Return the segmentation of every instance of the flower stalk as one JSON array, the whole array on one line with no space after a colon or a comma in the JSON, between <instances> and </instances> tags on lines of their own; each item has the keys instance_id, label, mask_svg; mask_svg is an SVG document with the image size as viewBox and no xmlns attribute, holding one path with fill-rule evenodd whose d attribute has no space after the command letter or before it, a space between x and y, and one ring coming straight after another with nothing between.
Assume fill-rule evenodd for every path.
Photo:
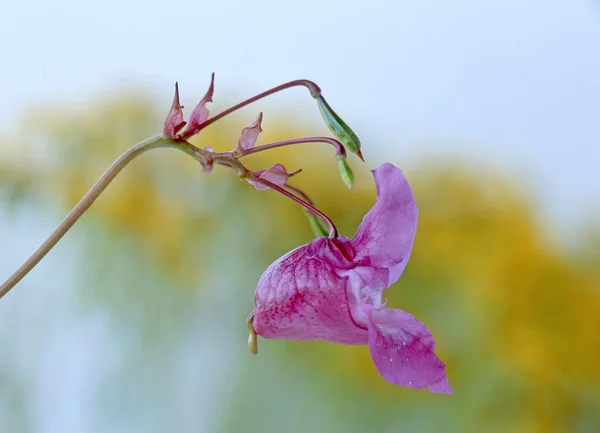
<instances>
[{"instance_id":1,"label":"flower stalk","mask_svg":"<svg viewBox=\"0 0 600 433\"><path fill-rule=\"evenodd\" d=\"M314 233L318 237L324 237L328 236L328 231L325 222L320 219L313 213L305 209L305 213L309 221L309 224ZM310 197L301 190L293 186L286 184L284 188L298 196L304 200L308 203L314 206L314 204Z\"/></svg>"},{"instance_id":2,"label":"flower stalk","mask_svg":"<svg viewBox=\"0 0 600 433\"><path fill-rule=\"evenodd\" d=\"M299 144L320 143L326 143L332 145L336 151L336 156L346 156L346 151L343 145L338 140L328 137L307 137L301 138L292 139L276 142L254 147L243 152L239 157L243 157L260 152L277 148L282 147Z\"/></svg>"},{"instance_id":3,"label":"flower stalk","mask_svg":"<svg viewBox=\"0 0 600 433\"><path fill-rule=\"evenodd\" d=\"M312 213L320 218L325 221L329 228L329 233L328 237L331 239L338 237L338 232L337 228L333 222L328 216L311 204L299 197L288 191L282 187L275 184L267 180L262 178L258 178L254 177L252 181L260 183L280 193L296 202Z\"/></svg>"}]
</instances>

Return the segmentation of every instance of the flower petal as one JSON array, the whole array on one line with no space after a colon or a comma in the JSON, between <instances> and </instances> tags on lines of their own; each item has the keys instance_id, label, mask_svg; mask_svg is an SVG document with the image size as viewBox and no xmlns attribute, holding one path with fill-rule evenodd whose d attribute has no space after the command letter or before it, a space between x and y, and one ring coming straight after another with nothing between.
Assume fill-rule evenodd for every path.
<instances>
[{"instance_id":1,"label":"flower petal","mask_svg":"<svg viewBox=\"0 0 600 433\"><path fill-rule=\"evenodd\" d=\"M368 340L367 327L360 327L353 321L346 291L347 278L338 276L326 259L339 247L335 243L344 241L319 238L290 252L271 265L260 278L255 295L255 309L253 326L257 334L266 338L302 340L320 340L348 344L366 344ZM308 253L309 247L313 254Z\"/></svg>"},{"instance_id":2,"label":"flower petal","mask_svg":"<svg viewBox=\"0 0 600 433\"><path fill-rule=\"evenodd\" d=\"M257 118L250 126L243 129L237 146L235 150L238 154L243 154L245 149L246 150L253 148L258 137L261 132L263 131L261 125L264 113L260 112Z\"/></svg>"},{"instance_id":3,"label":"flower petal","mask_svg":"<svg viewBox=\"0 0 600 433\"><path fill-rule=\"evenodd\" d=\"M205 95L191 113L188 120L188 124L182 134L183 138L188 138L198 133L202 124L209 118L209 112L206 106L206 104L213 101L212 99L214 90L214 78L215 74L213 73L211 77L211 82Z\"/></svg>"},{"instance_id":4,"label":"flower petal","mask_svg":"<svg viewBox=\"0 0 600 433\"><path fill-rule=\"evenodd\" d=\"M184 117L182 108L180 104L179 92L178 88L178 84L176 81L175 86L175 91L172 106L165 120L163 131L163 136L167 138L175 139L177 138L177 134L186 123L183 118Z\"/></svg>"},{"instance_id":5,"label":"flower petal","mask_svg":"<svg viewBox=\"0 0 600 433\"><path fill-rule=\"evenodd\" d=\"M374 362L382 377L391 383L416 389L428 387L431 393L439 393L452 394L451 389L448 383L445 370L445 364L434 354L435 342L429 330L419 321L411 315L401 310L384 308L378 310L367 305L369 320L369 347Z\"/></svg>"},{"instance_id":6,"label":"flower petal","mask_svg":"<svg viewBox=\"0 0 600 433\"><path fill-rule=\"evenodd\" d=\"M357 254L356 261L362 266L368 266L376 268L384 268L389 270L387 286L396 282L402 273L409 259L413 246L417 225L418 212L412 190L400 169L389 163L385 163L373 171L377 190L377 202L364 218L351 242Z\"/></svg>"}]
</instances>

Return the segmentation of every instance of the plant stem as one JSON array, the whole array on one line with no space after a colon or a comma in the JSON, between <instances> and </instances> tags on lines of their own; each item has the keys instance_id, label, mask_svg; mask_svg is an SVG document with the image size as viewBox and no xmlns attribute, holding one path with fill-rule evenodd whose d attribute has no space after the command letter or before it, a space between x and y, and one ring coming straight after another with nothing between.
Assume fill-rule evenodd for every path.
<instances>
[{"instance_id":1,"label":"plant stem","mask_svg":"<svg viewBox=\"0 0 600 433\"><path fill-rule=\"evenodd\" d=\"M283 188L263 178L253 177L254 182L260 183L273 189L298 203L311 212L326 222L330 230L329 234L329 238L333 239L338 237L338 232L336 227L332 220L326 215L311 204Z\"/></svg>"},{"instance_id":2,"label":"plant stem","mask_svg":"<svg viewBox=\"0 0 600 433\"><path fill-rule=\"evenodd\" d=\"M327 233L327 227L324 226L325 221L314 215L310 210L304 209L304 211L309 220L309 223L314 232L318 236L325 236ZM288 184L286 184L282 187L298 196L310 204L314 206L314 202L310 198L308 195L301 190L295 187Z\"/></svg>"},{"instance_id":3,"label":"plant stem","mask_svg":"<svg viewBox=\"0 0 600 433\"><path fill-rule=\"evenodd\" d=\"M255 147L244 151L240 157L249 155L263 151L285 146L308 143L327 143L336 148L336 155L346 157L346 151L343 145L338 140L328 137L307 137L305 138L300 138L281 141L267 144Z\"/></svg>"},{"instance_id":4,"label":"plant stem","mask_svg":"<svg viewBox=\"0 0 600 433\"><path fill-rule=\"evenodd\" d=\"M255 96L245 100L229 108L207 120L200 126L200 131L211 124L233 112L241 108L265 97L291 87L300 86L304 86L310 91L313 98L317 98L321 94L321 90L317 84L309 80L302 79L300 80L296 80L285 83L261 93Z\"/></svg>"},{"instance_id":5,"label":"plant stem","mask_svg":"<svg viewBox=\"0 0 600 433\"><path fill-rule=\"evenodd\" d=\"M285 183L284 188L298 196L308 203L314 206L314 202L308 196L308 195L298 188L295 187L291 185L286 184Z\"/></svg>"},{"instance_id":6,"label":"plant stem","mask_svg":"<svg viewBox=\"0 0 600 433\"><path fill-rule=\"evenodd\" d=\"M161 134L147 139L135 145L121 155L103 174L99 179L52 233L26 261L23 265L12 274L0 287L0 298L7 294L14 286L26 276L61 239L94 202L120 172L133 160L147 151L154 149L168 147L177 148L199 161L207 152L186 142L174 142L165 138Z\"/></svg>"}]
</instances>

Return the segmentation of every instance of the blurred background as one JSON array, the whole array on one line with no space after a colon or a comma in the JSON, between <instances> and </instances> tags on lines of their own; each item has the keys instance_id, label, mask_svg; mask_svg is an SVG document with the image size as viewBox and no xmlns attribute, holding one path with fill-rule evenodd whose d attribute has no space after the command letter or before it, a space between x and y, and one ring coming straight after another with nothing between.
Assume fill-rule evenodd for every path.
<instances>
[{"instance_id":1,"label":"blurred background","mask_svg":"<svg viewBox=\"0 0 600 433\"><path fill-rule=\"evenodd\" d=\"M402 279L386 293L390 306L411 312L429 326L437 341L437 353L447 364L453 397L396 387L379 378L366 347L349 347L318 342L261 341L257 358L247 353L245 319L253 307L253 292L260 275L275 258L313 238L301 208L273 191L256 191L223 168L206 176L194 160L172 150L153 151L133 163L40 265L0 303L0 433L8 432L523 432L600 432L600 120L600 4L584 0L455 0L340 2L302 1L161 2L110 0L95 4L65 0L50 2L1 2L0 6L0 279L8 277L44 239L115 158L134 143L160 132L171 101L174 80L179 80L183 104L190 108L204 95L212 71L216 71L214 114L238 101L289 80L308 77L319 84L331 105L360 135L367 164L350 157L357 176L356 189L348 192L337 173L335 158L329 146L314 144L257 155L248 164L258 170L282 161L289 170L304 169L294 180L338 225L343 235L351 236L376 197L369 170L388 160L403 168L414 189L421 214L414 252ZM251 105L205 130L193 143L225 151L235 147L241 130L264 111L262 143L301 136L329 135L307 90L297 87Z\"/></svg>"}]
</instances>

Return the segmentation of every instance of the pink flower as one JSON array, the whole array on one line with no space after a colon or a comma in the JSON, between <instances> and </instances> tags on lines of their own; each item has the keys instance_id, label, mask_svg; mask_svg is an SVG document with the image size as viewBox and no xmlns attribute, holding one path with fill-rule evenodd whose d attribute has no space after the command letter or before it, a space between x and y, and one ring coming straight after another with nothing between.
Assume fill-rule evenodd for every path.
<instances>
[{"instance_id":1,"label":"pink flower","mask_svg":"<svg viewBox=\"0 0 600 433\"><path fill-rule=\"evenodd\" d=\"M354 238L339 237L332 239L321 237L288 253L270 266L261 277L256 290L252 326L257 335L273 339L322 340L338 343L357 345L368 344L375 365L384 379L395 384L416 389L428 388L430 392L451 394L445 371L445 364L434 354L435 342L429 330L413 316L401 310L386 308L382 296L383 292L399 279L411 254L417 223L418 212L412 191L401 170L390 164L384 164L373 171L377 189L377 201L363 220Z\"/></svg>"}]
</instances>

